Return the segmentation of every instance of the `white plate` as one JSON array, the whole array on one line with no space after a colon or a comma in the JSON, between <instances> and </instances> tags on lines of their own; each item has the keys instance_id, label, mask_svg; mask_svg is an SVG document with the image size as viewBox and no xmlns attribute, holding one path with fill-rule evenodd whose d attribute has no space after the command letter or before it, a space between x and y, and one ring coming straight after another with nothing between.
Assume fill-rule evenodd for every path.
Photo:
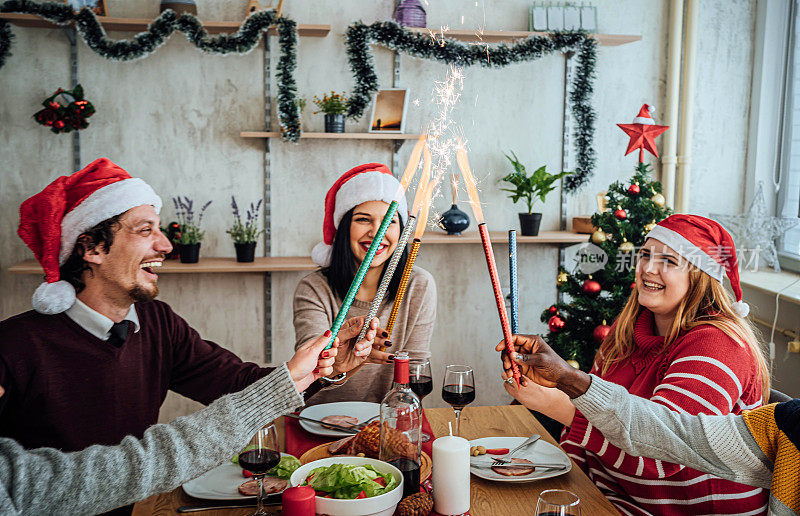
<instances>
[{"instance_id":1,"label":"white plate","mask_svg":"<svg viewBox=\"0 0 800 516\"><path fill-rule=\"evenodd\" d=\"M359 423L366 421L371 418L379 415L380 405L376 403L369 402L349 401L315 405L305 408L300 414L301 416L313 419L318 420L331 415L344 415L357 418ZM336 437L344 437L354 435L353 433L344 432L325 428L318 424L300 420L300 426L307 431L316 435Z\"/></svg>"},{"instance_id":2,"label":"white plate","mask_svg":"<svg viewBox=\"0 0 800 516\"><path fill-rule=\"evenodd\" d=\"M227 462L182 485L184 491L190 496L201 499L220 500L243 500L254 499L254 496L243 496L238 491L238 486L250 479L243 476L241 467L231 462ZM281 457L289 454L281 453Z\"/></svg>"},{"instance_id":3,"label":"white plate","mask_svg":"<svg viewBox=\"0 0 800 516\"><path fill-rule=\"evenodd\" d=\"M572 464L568 456L559 448L543 440L540 440L513 455L517 458L525 458L535 463L564 464L566 469L558 469L538 468L531 474L519 476L507 476L499 474L488 468L482 468L470 467L471 474L481 478L494 481L516 483L533 481L562 475L570 471ZM483 446L488 449L497 448L504 448L513 449L523 443L528 437L487 437L470 441L470 447L477 446ZM475 457L470 457L472 463L489 463L492 455L482 455Z\"/></svg>"}]
</instances>

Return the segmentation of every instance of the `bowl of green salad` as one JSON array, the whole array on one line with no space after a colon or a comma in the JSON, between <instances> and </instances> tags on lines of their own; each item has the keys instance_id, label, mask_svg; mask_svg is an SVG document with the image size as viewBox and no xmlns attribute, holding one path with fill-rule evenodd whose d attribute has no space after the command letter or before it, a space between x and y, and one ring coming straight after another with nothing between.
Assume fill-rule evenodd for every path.
<instances>
[{"instance_id":1,"label":"bowl of green salad","mask_svg":"<svg viewBox=\"0 0 800 516\"><path fill-rule=\"evenodd\" d=\"M386 462L365 457L351 457L341 456L321 459L306 464L295 470L290 479L291 486L309 485L316 490L316 513L334 516L365 516L369 515L384 516L391 516L402 497L403 489L403 480L400 470Z\"/></svg>"}]
</instances>

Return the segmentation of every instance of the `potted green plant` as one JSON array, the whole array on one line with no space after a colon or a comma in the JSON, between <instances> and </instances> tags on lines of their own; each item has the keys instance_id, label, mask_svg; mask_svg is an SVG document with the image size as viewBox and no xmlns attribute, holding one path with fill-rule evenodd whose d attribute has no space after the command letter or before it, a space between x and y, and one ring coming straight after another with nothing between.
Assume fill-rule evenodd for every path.
<instances>
[{"instance_id":1,"label":"potted green plant","mask_svg":"<svg viewBox=\"0 0 800 516\"><path fill-rule=\"evenodd\" d=\"M334 133L341 133L345 132L345 115L349 106L349 102L344 93L340 94L331 91L330 94L323 95L322 100L315 95L313 102L317 105L318 109L315 114L321 112L325 114L325 132Z\"/></svg>"},{"instance_id":2,"label":"potted green plant","mask_svg":"<svg viewBox=\"0 0 800 516\"><path fill-rule=\"evenodd\" d=\"M185 196L183 198L179 197L172 197L173 203L181 229L178 241L178 245L180 253L180 261L183 263L197 263L199 259L200 244L204 236L204 231L201 229L202 219L206 210L212 201L205 203L197 214L194 210L193 200Z\"/></svg>"},{"instance_id":3,"label":"potted green plant","mask_svg":"<svg viewBox=\"0 0 800 516\"><path fill-rule=\"evenodd\" d=\"M547 194L555 188L555 182L571 172L561 172L557 174L548 174L545 164L534 171L531 177L527 175L525 167L519 160L512 150L512 157L504 154L514 167L514 171L502 178L502 181L512 184L515 188L501 188L501 190L511 192L509 196L515 204L521 199L525 199L527 207L527 212L519 213L521 232L522 236L538 236L542 213L533 213L533 206L537 197L543 204Z\"/></svg>"},{"instance_id":4,"label":"potted green plant","mask_svg":"<svg viewBox=\"0 0 800 516\"><path fill-rule=\"evenodd\" d=\"M232 201L231 205L233 216L233 224L226 232L232 237L236 251L237 262L253 262L258 238L265 231L258 228L258 215L263 200L259 200L257 204L251 202L249 208L246 212L246 217L243 222L234 196L232 196Z\"/></svg>"}]
</instances>

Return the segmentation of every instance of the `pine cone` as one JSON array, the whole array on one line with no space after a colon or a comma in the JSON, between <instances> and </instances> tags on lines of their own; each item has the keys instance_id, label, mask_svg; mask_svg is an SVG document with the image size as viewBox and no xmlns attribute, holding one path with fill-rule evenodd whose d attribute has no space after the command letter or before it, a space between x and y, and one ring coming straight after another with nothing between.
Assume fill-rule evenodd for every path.
<instances>
[{"instance_id":1,"label":"pine cone","mask_svg":"<svg viewBox=\"0 0 800 516\"><path fill-rule=\"evenodd\" d=\"M433 508L434 502L432 497L429 493L421 492L409 496L402 500L398 505L394 516L428 516Z\"/></svg>"},{"instance_id":2,"label":"pine cone","mask_svg":"<svg viewBox=\"0 0 800 516\"><path fill-rule=\"evenodd\" d=\"M353 438L349 447L348 453L352 455L359 453L363 453L368 457L377 459L379 456L380 432L379 423L376 421L370 423Z\"/></svg>"}]
</instances>

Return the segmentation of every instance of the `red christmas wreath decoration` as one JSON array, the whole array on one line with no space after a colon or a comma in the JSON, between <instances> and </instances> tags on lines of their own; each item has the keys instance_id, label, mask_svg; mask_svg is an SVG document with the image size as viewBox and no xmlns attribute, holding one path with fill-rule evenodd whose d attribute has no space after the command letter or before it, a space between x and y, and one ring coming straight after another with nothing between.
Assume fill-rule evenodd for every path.
<instances>
[{"instance_id":1,"label":"red christmas wreath decoration","mask_svg":"<svg viewBox=\"0 0 800 516\"><path fill-rule=\"evenodd\" d=\"M85 100L82 86L78 84L73 90L64 90L60 88L52 95L42 102L44 108L33 115L34 119L40 124L51 128L51 132L58 133L64 132L68 133L75 130L85 129L89 124L87 119L96 112L91 102Z\"/></svg>"}]
</instances>

